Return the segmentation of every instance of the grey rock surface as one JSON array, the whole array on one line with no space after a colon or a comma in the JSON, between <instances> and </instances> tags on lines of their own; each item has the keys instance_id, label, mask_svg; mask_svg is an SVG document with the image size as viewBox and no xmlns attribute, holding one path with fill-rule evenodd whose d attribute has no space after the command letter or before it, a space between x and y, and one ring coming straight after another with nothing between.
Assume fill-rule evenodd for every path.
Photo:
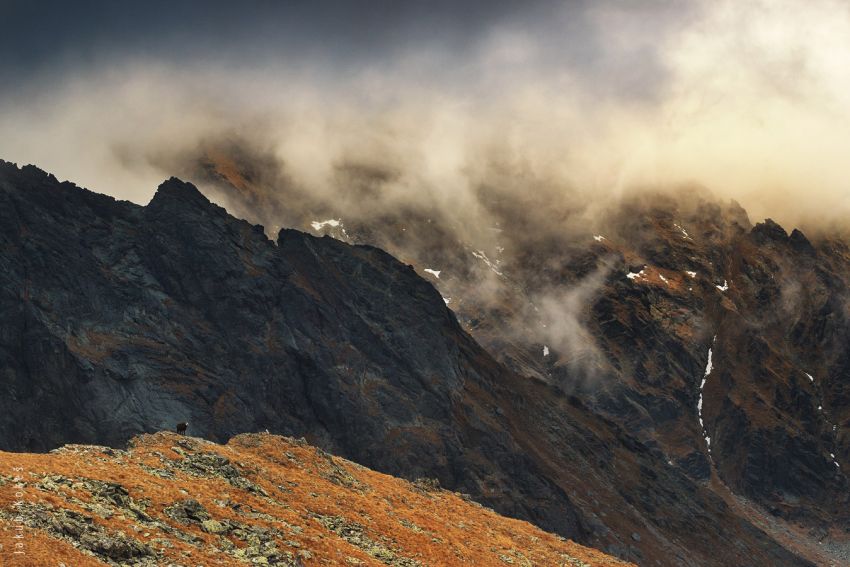
<instances>
[{"instance_id":1,"label":"grey rock surface","mask_svg":"<svg viewBox=\"0 0 850 567\"><path fill-rule=\"evenodd\" d=\"M373 468L408 478L431 478L503 513L604 549L616 549L628 560L674 565L723 565L754 561L776 565L807 564L727 507L717 495L667 463L664 455L553 385L520 376L500 365L463 330L436 290L407 266L380 249L284 230L271 242L262 228L232 217L189 184L173 178L163 183L150 203L143 207L86 191L29 166L20 169L3 161L0 172L0 449L42 451L67 443L96 443L119 447L137 433L170 430L180 421L188 421L191 435L222 441L238 433L263 430L295 436ZM211 467L220 472L228 463L198 461L199 475ZM714 542L732 539L737 544L719 549ZM143 553L114 546L116 553Z\"/></svg>"}]
</instances>

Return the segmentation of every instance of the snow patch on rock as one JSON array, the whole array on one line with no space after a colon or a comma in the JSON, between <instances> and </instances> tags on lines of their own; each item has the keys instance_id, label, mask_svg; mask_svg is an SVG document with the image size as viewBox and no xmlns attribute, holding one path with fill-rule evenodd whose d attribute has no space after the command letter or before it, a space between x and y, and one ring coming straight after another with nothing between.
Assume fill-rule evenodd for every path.
<instances>
[{"instance_id":1,"label":"snow patch on rock","mask_svg":"<svg viewBox=\"0 0 850 567\"><path fill-rule=\"evenodd\" d=\"M484 252L479 250L472 251L473 256L482 261L495 273L500 276L504 277L504 274L498 270L496 264L495 264L489 260Z\"/></svg>"},{"instance_id":2,"label":"snow patch on rock","mask_svg":"<svg viewBox=\"0 0 850 567\"><path fill-rule=\"evenodd\" d=\"M702 414L703 404L703 391L708 377L711 373L713 369L713 349L709 347L708 354L708 358L705 372L700 384L698 401L697 405L699 422L706 444L709 454L709 459L711 452L711 438L707 433L704 423ZM712 345L716 340L716 336L712 339Z\"/></svg>"},{"instance_id":3,"label":"snow patch on rock","mask_svg":"<svg viewBox=\"0 0 850 567\"><path fill-rule=\"evenodd\" d=\"M341 219L331 219L323 221L315 221L311 222L311 225L314 230L318 231L326 227L330 227L334 228L339 227L341 223Z\"/></svg>"}]
</instances>

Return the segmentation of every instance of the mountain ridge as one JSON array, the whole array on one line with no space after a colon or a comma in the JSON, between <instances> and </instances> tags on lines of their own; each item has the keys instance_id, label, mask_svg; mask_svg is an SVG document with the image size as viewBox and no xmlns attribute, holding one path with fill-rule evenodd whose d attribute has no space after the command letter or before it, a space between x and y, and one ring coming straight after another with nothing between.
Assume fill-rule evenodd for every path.
<instances>
[{"instance_id":1,"label":"mountain ridge","mask_svg":"<svg viewBox=\"0 0 850 567\"><path fill-rule=\"evenodd\" d=\"M251 218L284 219L316 234L332 234L353 243L377 243L412 264L448 298L464 329L501 362L519 374L533 377L580 396L595 413L606 415L646 443L656 447L697 481L705 481L716 469L737 494L754 499L785 520L807 523L817 534L835 524L843 539L850 533L845 469L850 451L850 370L846 357L850 272L846 229L832 225L787 231L772 219L754 223L739 202L717 200L707 189L694 185L654 191L647 187L609 202L605 208L591 212L569 199L532 191L518 193L487 186L479 188L471 228L459 228L426 199L395 213L384 211L379 218L336 208L324 195L304 196L290 184L269 182L282 167L269 167L265 156L236 140L181 170ZM716 336L715 373L724 375L702 387L708 351ZM353 189L380 203L386 187L377 179ZM336 221L338 228L308 222L317 209ZM707 439L713 440L717 467L712 467ZM293 210L285 213L274 205L283 203ZM705 417L697 406L704 401Z\"/></svg>"},{"instance_id":2,"label":"mountain ridge","mask_svg":"<svg viewBox=\"0 0 850 567\"><path fill-rule=\"evenodd\" d=\"M283 229L274 244L258 226L234 218L208 200L186 204L174 180L145 207L94 195L44 175L5 164L0 169L3 280L0 306L7 322L2 341L6 410L0 433L4 447L29 449L80 441L119 444L137 433L162 429L188 419L195 433L216 440L254 429L307 437L312 443L375 469L409 478L429 476L498 510L634 561L674 565L710 565L755 558L774 564L809 564L732 511L716 494L666 463L663 453L554 385L516 375L495 360L465 332L432 285L384 251ZM733 537L737 545L719 550L710 542ZM56 412L45 420L31 419L47 410Z\"/></svg>"}]
</instances>

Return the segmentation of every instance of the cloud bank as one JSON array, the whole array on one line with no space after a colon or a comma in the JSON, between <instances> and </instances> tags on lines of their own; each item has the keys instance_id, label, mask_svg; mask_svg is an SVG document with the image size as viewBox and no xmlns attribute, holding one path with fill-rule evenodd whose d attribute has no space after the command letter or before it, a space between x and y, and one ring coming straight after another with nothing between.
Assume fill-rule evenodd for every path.
<instances>
[{"instance_id":1,"label":"cloud bank","mask_svg":"<svg viewBox=\"0 0 850 567\"><path fill-rule=\"evenodd\" d=\"M279 175L265 175L269 192L281 185L317 201L379 210L419 201L457 218L482 214L481 195L502 195L559 211L596 208L634 188L702 184L719 196L736 198L757 218L770 215L791 224L844 217L850 210L846 165L850 159L846 135L850 113L850 76L845 72L850 48L850 8L844 2L781 0L768 2L600 2L471 3L464 8L403 1L383 10L339 2L311 9L296 3L266 13L256 6L245 14L215 3L205 12L180 3L172 17L140 14L149 31L119 36L127 16L106 11L98 17L119 19L114 37L98 31L87 44L71 32L58 35L59 53L34 55L29 67L5 62L3 75L18 74L0 101L0 153L5 159L36 164L98 191L144 203L161 177L189 169L183 164L212 147L235 143L279 165ZM360 183L376 183L377 196L365 202L341 171L361 173Z\"/></svg>"}]
</instances>

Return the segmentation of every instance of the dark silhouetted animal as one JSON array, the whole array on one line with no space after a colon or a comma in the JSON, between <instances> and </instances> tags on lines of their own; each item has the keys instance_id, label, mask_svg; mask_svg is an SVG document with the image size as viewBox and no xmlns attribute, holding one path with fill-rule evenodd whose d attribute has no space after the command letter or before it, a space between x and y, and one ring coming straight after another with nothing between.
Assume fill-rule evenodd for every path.
<instances>
[{"instance_id":1,"label":"dark silhouetted animal","mask_svg":"<svg viewBox=\"0 0 850 567\"><path fill-rule=\"evenodd\" d=\"M182 435L186 433L188 426L188 422L181 422L176 425L176 431L177 433Z\"/></svg>"}]
</instances>

